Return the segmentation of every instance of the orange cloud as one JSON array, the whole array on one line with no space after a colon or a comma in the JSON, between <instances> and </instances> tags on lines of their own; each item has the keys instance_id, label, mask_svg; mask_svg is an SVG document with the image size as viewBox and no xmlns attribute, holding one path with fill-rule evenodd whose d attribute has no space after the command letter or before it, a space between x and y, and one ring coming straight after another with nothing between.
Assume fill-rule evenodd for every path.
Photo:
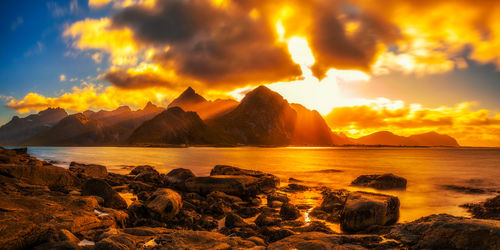
<instances>
[{"instance_id":1,"label":"orange cloud","mask_svg":"<svg viewBox=\"0 0 500 250\"><path fill-rule=\"evenodd\" d=\"M378 2L365 0L353 0L354 5L359 7L362 11L377 16L398 27L402 38L393 45L397 45L397 51L385 49L376 62L375 73L385 73L389 70L398 70L408 73L426 74L450 71L456 67L460 68L465 67L462 57L466 48L471 48L468 57L481 63L495 63L500 70L500 27L497 21L500 17L500 6L497 1L477 1L455 0L434 1L390 0L384 1L382 5Z\"/></svg>"},{"instance_id":2,"label":"orange cloud","mask_svg":"<svg viewBox=\"0 0 500 250\"><path fill-rule=\"evenodd\" d=\"M111 55L110 59L113 65L135 65L138 61L138 56L137 56L143 47L141 44L134 40L133 34L130 30L125 28L121 29L112 28L110 19L106 18L99 19L87 19L74 23L65 29L63 35L73 39L72 46L81 50L96 50L105 52Z\"/></svg>"},{"instance_id":3,"label":"orange cloud","mask_svg":"<svg viewBox=\"0 0 500 250\"><path fill-rule=\"evenodd\" d=\"M380 130L397 131L397 134L408 135L435 130L441 133L446 133L457 138L461 145L471 146L500 145L500 134L495 133L500 130L500 114L491 114L491 111L483 109L478 110L474 110L475 103L467 102L461 103L453 107L425 108L417 104L405 105L402 101L394 102L384 99L379 99L363 105L334 108L325 118L330 127L334 130L341 131L356 137L366 135ZM476 131L474 134L468 131Z\"/></svg>"},{"instance_id":4,"label":"orange cloud","mask_svg":"<svg viewBox=\"0 0 500 250\"><path fill-rule=\"evenodd\" d=\"M170 90L163 88L151 88L144 90L137 91L129 90L123 90L113 86L103 87L102 85L88 84L84 84L80 87L74 86L71 92L65 93L59 96L53 97L49 97L36 93L29 93L20 100L15 99L11 99L5 106L21 113L43 110L50 107L60 107L69 110L81 112L90 109L114 109L124 105L130 105L138 108L143 107L149 100L159 105L166 106L176 93L172 93Z\"/></svg>"},{"instance_id":5,"label":"orange cloud","mask_svg":"<svg viewBox=\"0 0 500 250\"><path fill-rule=\"evenodd\" d=\"M467 67L466 58L483 63L495 63L500 66L500 25L497 21L500 17L500 8L496 1L484 1L474 2L462 0L455 1L449 0L439 1L387 0L381 3L367 0L332 1L328 0L308 1L291 0L257 1L196 0L192 1L142 0L91 0L88 5L96 7L112 4L121 7L111 17L99 19L87 19L74 23L67 28L63 35L73 40L72 46L81 50L92 50L109 54L112 65L121 67L120 77L108 77L113 80L122 79L137 79L132 75L126 76L129 68L133 68L142 62L153 62L167 71L172 71L184 81L196 81L214 87L228 90L244 86L288 80L300 77L300 69L288 53L285 41L297 36L303 38L308 42L314 58L311 69L321 80L330 69L353 69L375 74L387 74L393 71L419 74L434 74ZM149 86L154 74L149 74L148 81L143 85ZM96 62L100 61L98 54L94 53ZM460 13L455 16L448 13ZM164 80L154 79L158 83Z\"/></svg>"}]
</instances>

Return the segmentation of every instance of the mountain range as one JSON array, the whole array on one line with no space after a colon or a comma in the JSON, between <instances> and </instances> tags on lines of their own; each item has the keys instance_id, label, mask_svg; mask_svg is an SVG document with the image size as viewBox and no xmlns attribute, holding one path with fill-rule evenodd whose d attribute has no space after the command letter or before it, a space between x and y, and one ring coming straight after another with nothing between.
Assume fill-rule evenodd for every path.
<instances>
[{"instance_id":1,"label":"mountain range","mask_svg":"<svg viewBox=\"0 0 500 250\"><path fill-rule=\"evenodd\" d=\"M0 145L73 146L120 145L152 146L195 145L231 146L244 145L267 146L313 146L358 145L417 146L459 146L455 138L433 132L406 137L383 131L356 139L348 137L341 133L333 133L321 115L316 110L310 110L299 104L291 104L280 95L264 86L260 86L249 92L240 102L232 100L221 100L209 101L197 93L190 87L168 105L167 109L156 106L150 102L142 109L133 111L126 105L111 111L87 111L70 115L62 108L51 108L23 118L13 117L11 121L0 127Z\"/></svg>"}]
</instances>

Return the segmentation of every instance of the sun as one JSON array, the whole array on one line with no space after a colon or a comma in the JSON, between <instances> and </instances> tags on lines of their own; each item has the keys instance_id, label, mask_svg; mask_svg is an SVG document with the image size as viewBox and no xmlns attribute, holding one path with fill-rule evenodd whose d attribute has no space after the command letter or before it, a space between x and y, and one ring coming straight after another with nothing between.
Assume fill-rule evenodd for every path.
<instances>
[{"instance_id":1,"label":"sun","mask_svg":"<svg viewBox=\"0 0 500 250\"><path fill-rule=\"evenodd\" d=\"M313 75L311 68L316 62L314 55L305 36L292 36L289 38L285 38L286 29L282 21L276 22L276 31L279 37L279 41L285 42L292 60L299 65L302 71L302 76L299 80L288 82L281 82L266 84L269 88L279 93L291 103L299 103L310 109L316 110L323 115L328 114L334 107L348 105L352 105L355 101L346 96L341 86L345 83L368 81L371 77L364 72L356 70L341 70L332 68L327 71L325 78L319 79ZM238 91L232 92L237 93Z\"/></svg>"}]
</instances>

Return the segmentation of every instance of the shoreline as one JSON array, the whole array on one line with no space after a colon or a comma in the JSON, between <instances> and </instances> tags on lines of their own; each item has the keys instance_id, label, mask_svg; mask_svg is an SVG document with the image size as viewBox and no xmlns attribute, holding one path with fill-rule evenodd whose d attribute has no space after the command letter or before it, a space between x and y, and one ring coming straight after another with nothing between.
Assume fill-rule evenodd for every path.
<instances>
[{"instance_id":1,"label":"shoreline","mask_svg":"<svg viewBox=\"0 0 500 250\"><path fill-rule=\"evenodd\" d=\"M481 238L486 249L499 244L500 222L496 220L481 220L443 215L433 215L424 217L412 222L398 223L400 200L394 196L383 195L383 190L376 193L345 190L306 186L298 179L290 179L287 186L280 186L277 176L254 170L248 170L227 166L215 166L209 176L195 176L189 169L175 169L164 175L149 166L131 167L128 176L109 172L103 165L71 163L69 169L63 169L29 156L26 149L5 150L1 148L0 181L5 184L1 189L0 217L6 228L0 229L0 246L15 249L24 247L69 245L76 249L95 249L120 246L127 242L125 249L140 247L166 248L182 241L186 248L198 249L205 248L188 239L194 235L203 238L209 246L215 247L224 244L230 248L281 249L301 246L314 243L325 248L354 246L362 248L396 248L441 247L458 248L477 247L474 242ZM303 204L295 204L287 197L294 192L316 192L320 198L316 207L308 207ZM465 239L452 237L444 243L427 236L445 232L438 226L444 223L452 225L453 234L464 235ZM135 195L133 203L128 205L118 192L129 192ZM345 231L339 234L333 231L325 222L335 222ZM381 183L393 187L397 184L401 189L403 181L392 176L391 181ZM489 230L473 237L469 235L478 225ZM468 204L470 211L483 209L486 205ZM26 233L36 234L38 238L21 240ZM423 232L414 231L415 224L428 229ZM410 232L415 239L408 241ZM54 221L46 218L61 218ZM483 216L476 212L472 216Z\"/></svg>"}]
</instances>

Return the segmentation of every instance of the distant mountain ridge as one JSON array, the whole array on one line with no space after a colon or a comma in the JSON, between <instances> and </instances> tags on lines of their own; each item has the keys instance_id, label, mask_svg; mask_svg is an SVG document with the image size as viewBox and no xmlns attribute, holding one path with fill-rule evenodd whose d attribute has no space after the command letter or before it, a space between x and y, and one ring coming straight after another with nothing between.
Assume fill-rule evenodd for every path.
<instances>
[{"instance_id":1,"label":"distant mountain ridge","mask_svg":"<svg viewBox=\"0 0 500 250\"><path fill-rule=\"evenodd\" d=\"M41 111L37 114L33 114L28 116L24 118L19 118L18 116L14 116L11 121L0 127L0 144L5 145L15 145L29 138L46 129L51 127L69 115L67 113L63 108L48 108L48 109Z\"/></svg>"},{"instance_id":2,"label":"distant mountain ridge","mask_svg":"<svg viewBox=\"0 0 500 250\"><path fill-rule=\"evenodd\" d=\"M249 92L240 102L232 100L223 100L209 101L189 87L168 105L168 109L156 106L150 102L142 109L133 111L126 105L111 111L90 111L69 115L61 108L51 108L25 118L14 117L11 121L0 128L0 145L74 146L120 145L157 146L182 145L244 145L267 146L314 146L359 145L412 146L444 146L459 147L457 141L452 137L432 132L405 137L396 135L387 131L381 131L356 139L347 137L344 133L333 133L322 116L316 110L310 110L299 104L291 104L277 93L264 86L260 86Z\"/></svg>"},{"instance_id":3,"label":"distant mountain ridge","mask_svg":"<svg viewBox=\"0 0 500 250\"><path fill-rule=\"evenodd\" d=\"M420 134L408 136L408 137L396 135L388 131L381 131L365 136L361 137L357 139L351 139L352 144L363 145L372 145L395 146L437 146L458 147L460 146L457 141L453 137L446 135L439 134L435 132L431 132Z\"/></svg>"},{"instance_id":4,"label":"distant mountain ridge","mask_svg":"<svg viewBox=\"0 0 500 250\"><path fill-rule=\"evenodd\" d=\"M100 145L117 145L124 144L134 130L146 121L151 119L164 110L164 108L158 107L149 102L144 108L133 112L129 107L123 106L111 111L97 111L99 112L88 111L71 115L65 118L52 127L40 132L23 142L24 145L48 145L59 146L81 145L85 146Z\"/></svg>"}]
</instances>

